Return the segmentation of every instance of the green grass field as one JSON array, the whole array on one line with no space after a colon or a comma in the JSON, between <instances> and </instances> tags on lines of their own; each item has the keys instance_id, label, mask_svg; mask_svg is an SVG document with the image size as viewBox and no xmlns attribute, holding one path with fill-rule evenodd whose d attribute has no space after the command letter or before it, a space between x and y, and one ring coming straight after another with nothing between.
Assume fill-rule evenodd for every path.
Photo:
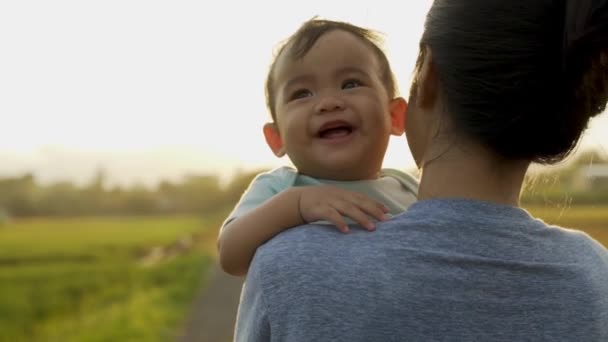
<instances>
[{"instance_id":1,"label":"green grass field","mask_svg":"<svg viewBox=\"0 0 608 342\"><path fill-rule=\"evenodd\" d=\"M18 220L0 227L0 341L172 341L203 279L204 270L210 263L209 241L215 238L217 220L206 221L193 217L163 217L159 218L104 218L36 219Z\"/></svg>"}]
</instances>

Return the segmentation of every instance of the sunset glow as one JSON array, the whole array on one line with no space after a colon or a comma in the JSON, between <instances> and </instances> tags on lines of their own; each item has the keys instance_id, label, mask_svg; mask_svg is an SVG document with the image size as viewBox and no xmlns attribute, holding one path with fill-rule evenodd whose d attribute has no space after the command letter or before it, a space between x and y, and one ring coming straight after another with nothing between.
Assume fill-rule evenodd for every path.
<instances>
[{"instance_id":1,"label":"sunset glow","mask_svg":"<svg viewBox=\"0 0 608 342\"><path fill-rule=\"evenodd\" d=\"M407 11L397 10L393 1L309 1L297 4L281 1L213 1L110 1L101 2L60 1L48 2L1 2L0 7L0 43L3 51L0 55L0 112L3 119L0 137L0 176L32 171L43 180L71 179L87 180L96 168L103 167L115 182L153 182L161 178L196 172L227 172L236 168L251 169L276 166L288 163L287 159L277 160L266 146L261 133L262 124L268 119L264 102L263 82L276 44L290 34L304 21L316 15L326 18L347 21L386 33L386 47L403 95L407 93L425 13L431 1L408 2ZM389 167L408 168L413 166L404 137L392 139L385 163ZM608 150L608 119L605 115L594 122L584 144Z\"/></svg>"}]
</instances>

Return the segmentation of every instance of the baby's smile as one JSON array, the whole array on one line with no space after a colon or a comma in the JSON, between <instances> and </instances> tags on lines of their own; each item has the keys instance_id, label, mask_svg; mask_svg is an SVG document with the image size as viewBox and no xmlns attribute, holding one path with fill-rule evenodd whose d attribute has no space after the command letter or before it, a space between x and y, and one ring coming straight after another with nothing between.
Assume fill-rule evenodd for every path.
<instances>
[{"instance_id":1,"label":"baby's smile","mask_svg":"<svg viewBox=\"0 0 608 342\"><path fill-rule=\"evenodd\" d=\"M352 124L344 120L333 120L335 121L330 121L322 125L318 131L317 135L322 139L327 140L333 141L342 140L347 137L351 135L356 129Z\"/></svg>"}]
</instances>

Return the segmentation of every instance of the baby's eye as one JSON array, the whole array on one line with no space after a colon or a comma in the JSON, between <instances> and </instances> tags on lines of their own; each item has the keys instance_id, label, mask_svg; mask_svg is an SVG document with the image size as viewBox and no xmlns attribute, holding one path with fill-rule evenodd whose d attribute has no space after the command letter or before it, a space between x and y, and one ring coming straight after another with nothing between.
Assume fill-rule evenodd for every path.
<instances>
[{"instance_id":1,"label":"baby's eye","mask_svg":"<svg viewBox=\"0 0 608 342\"><path fill-rule=\"evenodd\" d=\"M310 90L306 89L301 89L294 91L290 97L288 98L291 100L295 100L312 96L312 92Z\"/></svg>"},{"instance_id":2,"label":"baby's eye","mask_svg":"<svg viewBox=\"0 0 608 342\"><path fill-rule=\"evenodd\" d=\"M345 81L344 81L342 85L342 89L349 89L359 87L363 85L359 80L354 79L350 79Z\"/></svg>"}]
</instances>

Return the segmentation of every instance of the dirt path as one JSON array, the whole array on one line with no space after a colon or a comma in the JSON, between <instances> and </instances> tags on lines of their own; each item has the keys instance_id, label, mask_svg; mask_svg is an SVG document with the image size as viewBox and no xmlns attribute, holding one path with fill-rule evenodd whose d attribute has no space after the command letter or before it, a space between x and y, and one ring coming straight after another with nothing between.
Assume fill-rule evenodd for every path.
<instances>
[{"instance_id":1,"label":"dirt path","mask_svg":"<svg viewBox=\"0 0 608 342\"><path fill-rule=\"evenodd\" d=\"M216 263L210 270L206 285L200 291L194 303L182 334L178 340L180 342L227 342L232 341L234 325L243 279L225 274Z\"/></svg>"}]
</instances>

